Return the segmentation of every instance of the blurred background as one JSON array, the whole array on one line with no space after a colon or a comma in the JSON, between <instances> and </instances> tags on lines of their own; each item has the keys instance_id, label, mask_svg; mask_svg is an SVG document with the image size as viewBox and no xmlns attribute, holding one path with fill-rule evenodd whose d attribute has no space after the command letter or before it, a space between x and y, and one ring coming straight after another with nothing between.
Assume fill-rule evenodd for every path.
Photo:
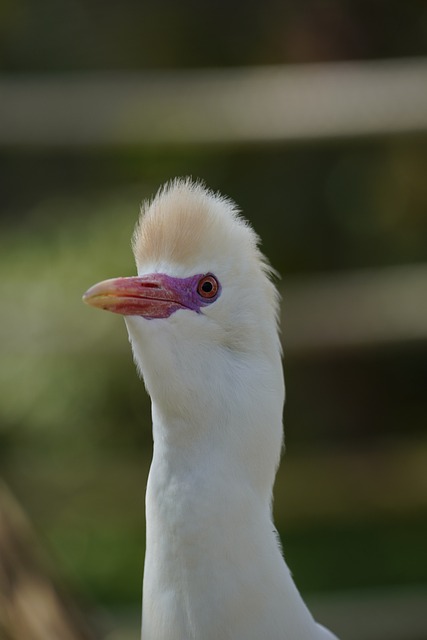
<instances>
[{"instance_id":1,"label":"blurred background","mask_svg":"<svg viewBox=\"0 0 427 640\"><path fill-rule=\"evenodd\" d=\"M263 239L263 249L281 275L287 404L284 414L287 450L276 484L275 513L287 560L303 594L320 620L349 640L424 640L427 630L427 3L417 0L364 2L355 0L234 2L181 0L101 2L94 0L0 0L0 298L0 477L33 526L58 581L91 620L98 638L129 640L138 638L144 543L144 492L151 452L150 411L142 382L137 379L122 318L86 308L80 295L98 279L135 273L129 241L141 202L171 177L191 175L235 199Z\"/></svg>"}]
</instances>

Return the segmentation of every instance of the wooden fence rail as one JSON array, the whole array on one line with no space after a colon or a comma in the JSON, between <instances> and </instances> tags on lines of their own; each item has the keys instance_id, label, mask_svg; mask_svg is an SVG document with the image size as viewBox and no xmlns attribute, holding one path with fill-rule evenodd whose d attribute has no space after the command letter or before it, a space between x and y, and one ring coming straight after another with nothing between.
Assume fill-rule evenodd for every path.
<instances>
[{"instance_id":1,"label":"wooden fence rail","mask_svg":"<svg viewBox=\"0 0 427 640\"><path fill-rule=\"evenodd\" d=\"M427 131L427 59L415 59L215 69L123 73L91 72L56 75L0 76L0 146L67 148L112 146L222 144L279 142L396 134Z\"/></svg>"}]
</instances>

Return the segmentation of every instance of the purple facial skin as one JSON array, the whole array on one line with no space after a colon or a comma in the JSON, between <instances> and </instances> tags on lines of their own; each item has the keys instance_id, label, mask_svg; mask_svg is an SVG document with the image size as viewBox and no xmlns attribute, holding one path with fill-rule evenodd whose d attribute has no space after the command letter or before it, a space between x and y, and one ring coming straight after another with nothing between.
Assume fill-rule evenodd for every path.
<instances>
[{"instance_id":1,"label":"purple facial skin","mask_svg":"<svg viewBox=\"0 0 427 640\"><path fill-rule=\"evenodd\" d=\"M212 274L199 274L185 278L177 278L159 273L155 273L147 275L134 277L125 277L106 280L92 286L83 296L83 301L92 306L107 310L124 315L134 315L141 316L147 319L162 318L167 318L180 309L187 309L200 313L202 308L214 302L219 296L221 292L221 286ZM210 292L205 290L211 288Z\"/></svg>"}]
</instances>

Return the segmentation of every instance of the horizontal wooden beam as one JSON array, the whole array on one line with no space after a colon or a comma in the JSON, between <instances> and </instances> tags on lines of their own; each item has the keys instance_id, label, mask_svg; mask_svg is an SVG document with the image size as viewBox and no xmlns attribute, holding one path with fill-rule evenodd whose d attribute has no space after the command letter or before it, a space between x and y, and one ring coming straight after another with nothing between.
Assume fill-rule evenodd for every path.
<instances>
[{"instance_id":1,"label":"horizontal wooden beam","mask_svg":"<svg viewBox=\"0 0 427 640\"><path fill-rule=\"evenodd\" d=\"M31 147L88 147L150 145L175 145L257 143L316 140L427 131L427 59L405 59L398 60L197 70L123 73L70 73L66 75L0 76L0 145Z\"/></svg>"},{"instance_id":2,"label":"horizontal wooden beam","mask_svg":"<svg viewBox=\"0 0 427 640\"><path fill-rule=\"evenodd\" d=\"M297 352L308 352L414 342L427 340L427 265L414 265L396 266L320 275L285 280L281 288L283 296L283 342L286 349Z\"/></svg>"}]
</instances>

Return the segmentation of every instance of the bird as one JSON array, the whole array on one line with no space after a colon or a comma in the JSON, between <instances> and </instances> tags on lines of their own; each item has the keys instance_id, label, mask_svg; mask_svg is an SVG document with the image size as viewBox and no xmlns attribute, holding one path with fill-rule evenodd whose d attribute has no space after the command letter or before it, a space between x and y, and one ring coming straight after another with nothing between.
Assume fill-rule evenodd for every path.
<instances>
[{"instance_id":1,"label":"bird","mask_svg":"<svg viewBox=\"0 0 427 640\"><path fill-rule=\"evenodd\" d=\"M285 392L279 324L279 296L274 281L274 271L262 253L258 236L232 200L207 188L202 181L179 177L163 185L152 199L144 203L131 241L138 275L105 280L89 288L82 298L86 304L124 316L135 363L151 399L153 452L146 490L146 549L143 579L142 640L337 640L335 635L315 621L297 588L285 560L272 515L272 490L283 447L282 418Z\"/></svg>"}]
</instances>

